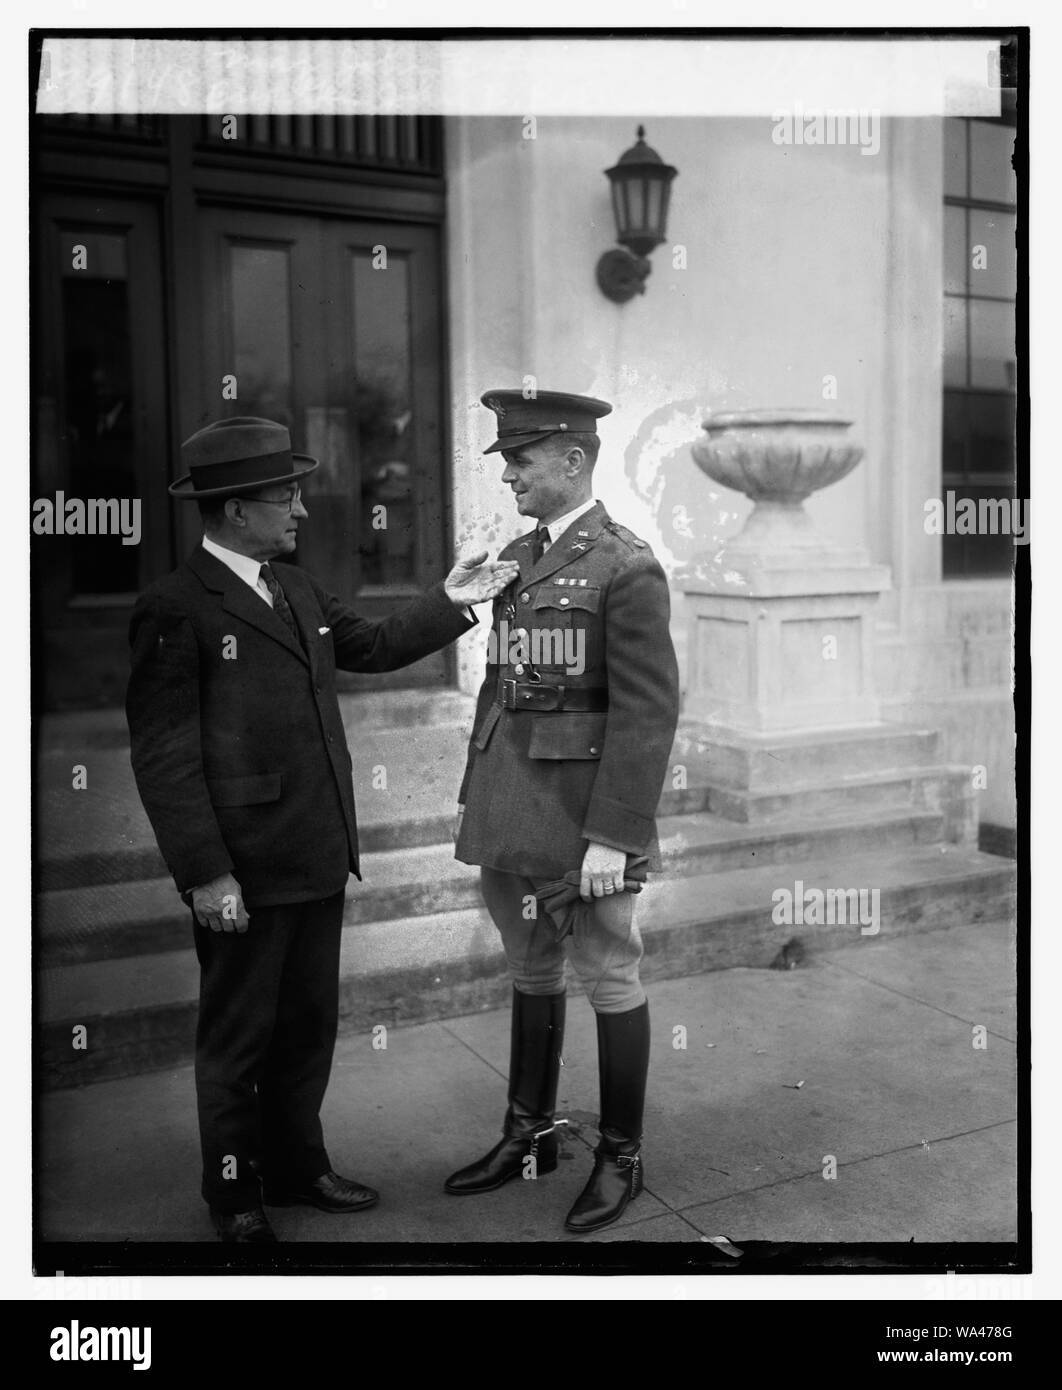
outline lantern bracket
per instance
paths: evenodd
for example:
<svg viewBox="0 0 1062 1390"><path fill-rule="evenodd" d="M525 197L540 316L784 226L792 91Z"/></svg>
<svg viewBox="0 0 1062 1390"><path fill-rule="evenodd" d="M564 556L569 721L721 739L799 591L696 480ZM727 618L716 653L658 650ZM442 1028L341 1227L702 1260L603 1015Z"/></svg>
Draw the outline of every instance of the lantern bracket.
<svg viewBox="0 0 1062 1390"><path fill-rule="evenodd" d="M651 261L646 257L636 256L625 248L617 247L605 252L600 258L596 267L597 284L604 295L613 302L619 304L626 303L636 295L645 293L645 282L651 271Z"/></svg>

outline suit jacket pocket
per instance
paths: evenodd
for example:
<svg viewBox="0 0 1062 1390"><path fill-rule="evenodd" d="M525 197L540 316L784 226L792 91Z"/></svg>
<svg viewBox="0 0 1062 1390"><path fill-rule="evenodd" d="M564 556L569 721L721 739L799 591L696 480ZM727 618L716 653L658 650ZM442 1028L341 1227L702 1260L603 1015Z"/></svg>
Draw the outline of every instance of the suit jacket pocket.
<svg viewBox="0 0 1062 1390"><path fill-rule="evenodd" d="M282 773L267 773L224 778L208 779L208 785L211 801L215 807L233 807L269 803L280 799L282 787Z"/></svg>
<svg viewBox="0 0 1062 1390"><path fill-rule="evenodd" d="M539 715L522 714L517 717L533 719L528 752L530 758L558 760L592 760L600 758L603 749L607 717L605 713L578 712L572 713L559 712Z"/></svg>

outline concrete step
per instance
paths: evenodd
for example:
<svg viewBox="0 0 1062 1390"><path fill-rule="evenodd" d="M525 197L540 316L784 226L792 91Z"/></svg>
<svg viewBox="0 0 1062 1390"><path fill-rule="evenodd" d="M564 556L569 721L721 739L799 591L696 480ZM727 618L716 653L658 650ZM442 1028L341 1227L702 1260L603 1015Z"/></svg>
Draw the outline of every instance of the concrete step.
<svg viewBox="0 0 1062 1390"><path fill-rule="evenodd" d="M645 978L667 978L734 966L769 967L783 944L796 935L811 952L873 940L854 925L797 925L773 921L773 894L783 887L879 890L881 937L1013 917L1016 874L1010 862L953 844L801 858L799 862L663 878L653 883L640 903L639 920L646 943ZM186 948L42 969L36 990L43 1078L48 1086L77 1085L173 1065L192 1056L198 972L193 949ZM481 1011L503 1004L510 990L494 928L481 906L375 922L352 922L345 928L341 961L341 1029L344 1033ZM73 1048L75 1025L86 1028L86 1047Z"/></svg>
<svg viewBox="0 0 1062 1390"><path fill-rule="evenodd" d="M757 867L763 863L798 862L810 857L846 856L851 853L932 844L942 839L943 818L939 812L903 810L889 816L866 818L827 816L810 823L803 818L766 827L744 825L709 815L663 818L659 825L662 854L669 873L687 875ZM45 892L37 898L37 941L41 962L47 966L174 950L188 942L189 914L168 877ZM479 906L478 871L454 860L452 843L423 847L386 850L364 856L362 882L350 879L345 917L348 922L385 921Z"/></svg>
<svg viewBox="0 0 1062 1390"><path fill-rule="evenodd" d="M668 783L659 805L662 816L708 811L748 824L775 824L805 812L831 817L844 804L852 815L903 808L949 810L945 838L970 840L970 829L951 803L973 808L972 791L957 772L932 766L936 735L898 725L838 734L777 738L745 748L681 730L671 762L687 767L687 787L677 790ZM47 716L38 732L34 817L38 890L64 890L167 876L132 776L124 714L111 710ZM361 850L366 854L434 845L448 838L464 764L472 715L472 698L453 692L394 691L340 698L353 758ZM72 767L87 768L87 788L73 791ZM924 757L921 769L908 765Z"/></svg>
<svg viewBox="0 0 1062 1390"><path fill-rule="evenodd" d="M35 836L38 889L66 889L152 878L167 874L133 778L124 723L112 710L88 716L49 716L49 722L63 726L40 731L35 784ZM361 849L368 853L441 842L449 833L464 765L472 713L471 698L447 690L429 700L419 692L389 692L386 706L375 696L342 696L341 707L352 753ZM86 767L87 786L81 791L72 788L74 764ZM417 713L408 723L382 724L385 708L393 721Z"/></svg>
<svg viewBox="0 0 1062 1390"><path fill-rule="evenodd" d="M850 780L864 774L927 768L939 762L939 733L894 722L829 731L804 731L790 734L757 736L694 724L680 724L675 746L675 759L686 763L690 784L705 784L761 792L787 789L792 785L838 779Z"/></svg>
<svg viewBox="0 0 1062 1390"><path fill-rule="evenodd" d="M969 768L958 766L934 766L921 769L864 773L846 779L812 780L796 783L783 790L750 790L712 784L689 788L682 795L682 809L688 812L704 809L723 818L748 825L770 826L798 815L813 819L823 815L835 815L843 807L854 817L892 814L904 808L934 811L943 816L945 840L971 844L976 842L977 824L976 794Z"/></svg>

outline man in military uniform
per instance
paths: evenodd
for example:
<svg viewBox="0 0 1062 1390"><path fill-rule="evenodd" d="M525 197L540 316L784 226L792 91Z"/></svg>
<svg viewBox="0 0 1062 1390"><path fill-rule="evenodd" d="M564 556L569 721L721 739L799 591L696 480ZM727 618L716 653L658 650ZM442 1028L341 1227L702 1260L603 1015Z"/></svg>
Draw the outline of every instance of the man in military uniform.
<svg viewBox="0 0 1062 1390"><path fill-rule="evenodd" d="M599 447L596 423L612 406L592 398L549 392L527 401L520 391L495 390L481 398L498 418L498 439L486 452L501 452L519 513L539 523L498 555L519 562L519 578L496 600L486 676L479 698L459 804L455 857L481 867L483 898L500 933L514 986L508 1100L502 1139L484 1157L450 1176L445 1189L455 1195L487 1192L530 1170L539 1177L557 1167L555 1108L565 1016L565 950L595 1010L599 1051L600 1133L592 1176L565 1220L568 1230L586 1234L616 1220L642 1188L641 1138L650 1038L648 1007L638 976L643 944L633 918L633 896L646 867L659 868L655 818L678 716L678 671L669 631L669 594L665 574L645 542L614 521L592 495L592 475Z"/></svg>

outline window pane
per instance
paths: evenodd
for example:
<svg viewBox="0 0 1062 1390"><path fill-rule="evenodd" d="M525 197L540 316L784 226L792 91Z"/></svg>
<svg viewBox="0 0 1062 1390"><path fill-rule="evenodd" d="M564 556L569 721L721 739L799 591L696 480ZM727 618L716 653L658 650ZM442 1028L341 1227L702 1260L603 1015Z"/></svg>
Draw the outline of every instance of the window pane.
<svg viewBox="0 0 1062 1390"><path fill-rule="evenodd" d="M967 194L967 122L961 118L951 118L944 121L944 196L966 198Z"/></svg>
<svg viewBox="0 0 1062 1390"><path fill-rule="evenodd" d="M968 424L968 393L963 391L945 390L943 405L943 470L945 481L963 478L967 474L966 451Z"/></svg>
<svg viewBox="0 0 1062 1390"><path fill-rule="evenodd" d="M970 257L970 290L972 294L1014 299L1016 290L1016 253L1015 244L1016 216L1010 214L971 209L969 237ZM984 255L977 255L977 261L984 264L979 268L975 263L973 247L985 247Z"/></svg>
<svg viewBox="0 0 1062 1390"><path fill-rule="evenodd" d="M1013 304L1003 301L985 301L971 300L969 304L970 322L970 382L971 386L1013 390L1016 385L1015 340L1015 313Z"/></svg>
<svg viewBox="0 0 1062 1390"><path fill-rule="evenodd" d="M411 317L408 262L391 252L385 268L375 268L370 250L352 252L352 308L355 348L354 412L357 420L361 484L360 550L363 583L381 585L412 582L416 571L414 494L416 469L411 360Z"/></svg>
<svg viewBox="0 0 1062 1390"><path fill-rule="evenodd" d="M942 559L944 577L970 577L1008 574L1013 564L1015 544L1009 529L1005 531L999 527L1011 525L1012 514L991 507L985 514L986 527L983 531L968 535L953 533L943 535ZM969 499L976 504L983 499L994 502L1011 497L1010 489L996 486L964 486L955 489L957 513L962 499ZM988 528L994 518L997 529L994 535Z"/></svg>
<svg viewBox="0 0 1062 1390"><path fill-rule="evenodd" d="M1015 398L1010 395L969 393L967 397L969 420L968 470L977 475L994 474L1006 477L1012 489L1016 475L1015 414Z"/></svg>
<svg viewBox="0 0 1062 1390"><path fill-rule="evenodd" d="M289 263L288 247L242 244L230 244L231 315L234 357L231 370L237 377L237 400L234 414L259 416L292 426L291 397L292 385Z"/></svg>
<svg viewBox="0 0 1062 1390"><path fill-rule="evenodd" d="M944 288L946 293L965 294L967 289L966 276L969 260L968 255L967 212L965 208L946 206L944 210Z"/></svg>
<svg viewBox="0 0 1062 1390"><path fill-rule="evenodd" d="M1016 182L1011 163L1016 135L1014 127L972 119L970 123L970 197L974 199L1014 204L1016 200Z"/></svg>
<svg viewBox="0 0 1062 1390"><path fill-rule="evenodd" d="M944 301L943 346L943 378L945 386L963 386L967 384L967 354L966 331L967 300L946 297Z"/></svg>

